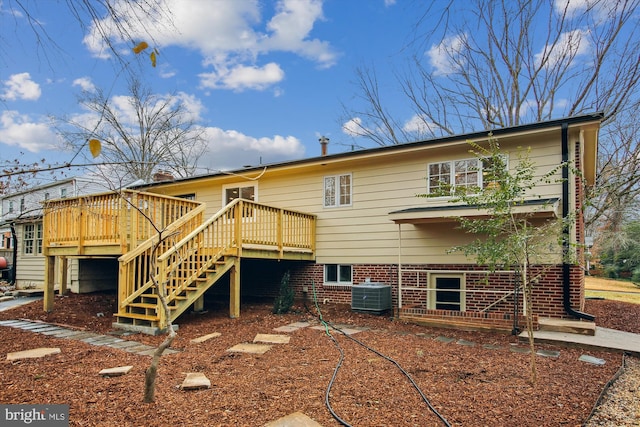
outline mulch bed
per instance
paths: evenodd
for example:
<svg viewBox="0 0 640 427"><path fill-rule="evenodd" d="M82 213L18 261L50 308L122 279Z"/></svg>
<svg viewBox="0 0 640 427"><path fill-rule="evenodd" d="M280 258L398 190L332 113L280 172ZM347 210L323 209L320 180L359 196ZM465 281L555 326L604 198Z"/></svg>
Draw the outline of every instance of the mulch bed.
<svg viewBox="0 0 640 427"><path fill-rule="evenodd" d="M580 426L586 421L604 387L622 365L622 355L612 352L539 345L535 348L560 351L559 358L536 356L537 382L530 384L530 356L511 350L527 346L508 334L430 328L408 324L383 316L351 312L348 306L320 305L322 318L333 324L367 327L366 331L353 335L357 342L335 331L330 334L308 327L292 332L290 344L278 344L262 355L231 353L226 350L237 344L252 342L257 333L274 334L274 328L300 321L318 322L317 312L299 303L290 314L272 315L270 302L244 302L239 319L228 318L228 301L207 301L205 314L185 314L179 320L178 336L171 347L180 352L162 357L154 404L142 404L144 373L152 358L127 352L0 326L0 403L70 404L70 426L115 426L134 425L157 426L199 425L218 426L259 426L299 410L326 427L340 425L337 417L354 426L445 426L436 413L455 426ZM109 293L57 296L53 313L43 313L41 301L0 313L0 320L25 318L106 334L111 332L117 295ZM598 316L598 326L640 333L640 306L610 301L588 301L584 311ZM7 353L38 347L61 347L61 354L13 362L4 360ZM184 392L179 387L188 372L202 372L212 381L211 389ZM101 369L133 364L130 374L105 379L97 374ZM164 338L135 334L124 338L157 346ZM578 361L583 353L605 360L604 366ZM222 335L196 345L189 340L217 331ZM454 342L445 342L438 337L454 338ZM330 384L329 406L325 397ZM402 369L415 381L415 388ZM483 347L490 344L498 349Z"/></svg>

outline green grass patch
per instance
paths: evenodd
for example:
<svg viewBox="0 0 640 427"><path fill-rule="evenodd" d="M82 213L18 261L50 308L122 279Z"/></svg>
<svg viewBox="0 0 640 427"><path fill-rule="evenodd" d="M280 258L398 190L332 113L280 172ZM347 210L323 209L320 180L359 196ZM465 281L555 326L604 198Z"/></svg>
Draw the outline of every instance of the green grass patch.
<svg viewBox="0 0 640 427"><path fill-rule="evenodd" d="M640 304L640 293L614 292L616 291L604 291L586 290L584 295L588 298L603 298L607 300L612 300L636 304Z"/></svg>

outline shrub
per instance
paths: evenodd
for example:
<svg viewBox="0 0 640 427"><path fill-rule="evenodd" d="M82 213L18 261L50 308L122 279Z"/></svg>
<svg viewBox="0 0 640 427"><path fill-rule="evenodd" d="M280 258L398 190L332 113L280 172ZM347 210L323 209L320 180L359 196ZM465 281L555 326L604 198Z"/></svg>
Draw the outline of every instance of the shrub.
<svg viewBox="0 0 640 427"><path fill-rule="evenodd" d="M289 283L290 274L288 270L283 276L280 286L279 295L276 297L272 311L275 314L281 314L288 313L293 305L294 301L294 292Z"/></svg>

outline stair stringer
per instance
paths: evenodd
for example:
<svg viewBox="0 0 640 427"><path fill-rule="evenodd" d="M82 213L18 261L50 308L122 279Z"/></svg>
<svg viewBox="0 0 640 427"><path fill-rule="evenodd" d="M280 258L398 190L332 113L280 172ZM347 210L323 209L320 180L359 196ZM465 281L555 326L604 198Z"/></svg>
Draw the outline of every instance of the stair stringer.
<svg viewBox="0 0 640 427"><path fill-rule="evenodd" d="M224 261L217 268L206 273L204 278L201 278L207 280L196 280L197 286L195 290L188 288L184 291L186 299L174 299L174 303L171 312L171 321L174 321L192 305L209 289L214 285L235 265L235 257L225 257Z"/></svg>

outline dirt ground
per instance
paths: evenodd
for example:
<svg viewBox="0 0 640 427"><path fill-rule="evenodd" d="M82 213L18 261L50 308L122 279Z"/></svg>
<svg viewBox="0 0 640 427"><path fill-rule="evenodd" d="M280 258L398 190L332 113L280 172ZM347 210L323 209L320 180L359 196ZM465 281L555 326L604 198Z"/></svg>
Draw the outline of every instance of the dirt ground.
<svg viewBox="0 0 640 427"><path fill-rule="evenodd" d="M624 358L621 354L548 345L537 345L537 350L559 350L559 357L536 356L537 383L530 385L530 356L513 350L527 346L508 334L428 328L404 323L384 316L351 312L348 306L320 305L321 319L335 325L365 327L369 329L348 337L334 330L330 332L306 327L287 334L292 338L288 344L277 344L262 355L227 352L235 344L252 342L256 334L275 334L274 328L302 321L320 325L317 310L298 303L291 314L272 315L270 302L244 302L239 319L228 318L228 301L207 301L205 314L187 314L180 318L178 336L171 347L180 352L163 357L159 371L155 404L142 404L144 373L152 358L119 350L0 326L0 403L69 404L71 426L260 426L298 410L326 427L341 425L340 419L353 426L461 426L580 426L587 420L605 385L618 371ZM100 293L56 297L54 312L45 314L41 301L0 313L0 320L27 318L105 334L110 333L116 304L116 294ZM610 301L587 301L586 312L598 315L598 326L640 333L640 306ZM13 362L4 360L7 353L39 347L60 347L61 354ZM211 381L211 388L197 391L182 391L179 386L188 372L204 373ZM97 374L101 369L132 364L132 372L120 377L104 378ZM163 338L134 334L124 338L157 346ZM577 360L584 353L604 360L602 367ZM195 345L189 340L218 331L220 336Z"/></svg>

